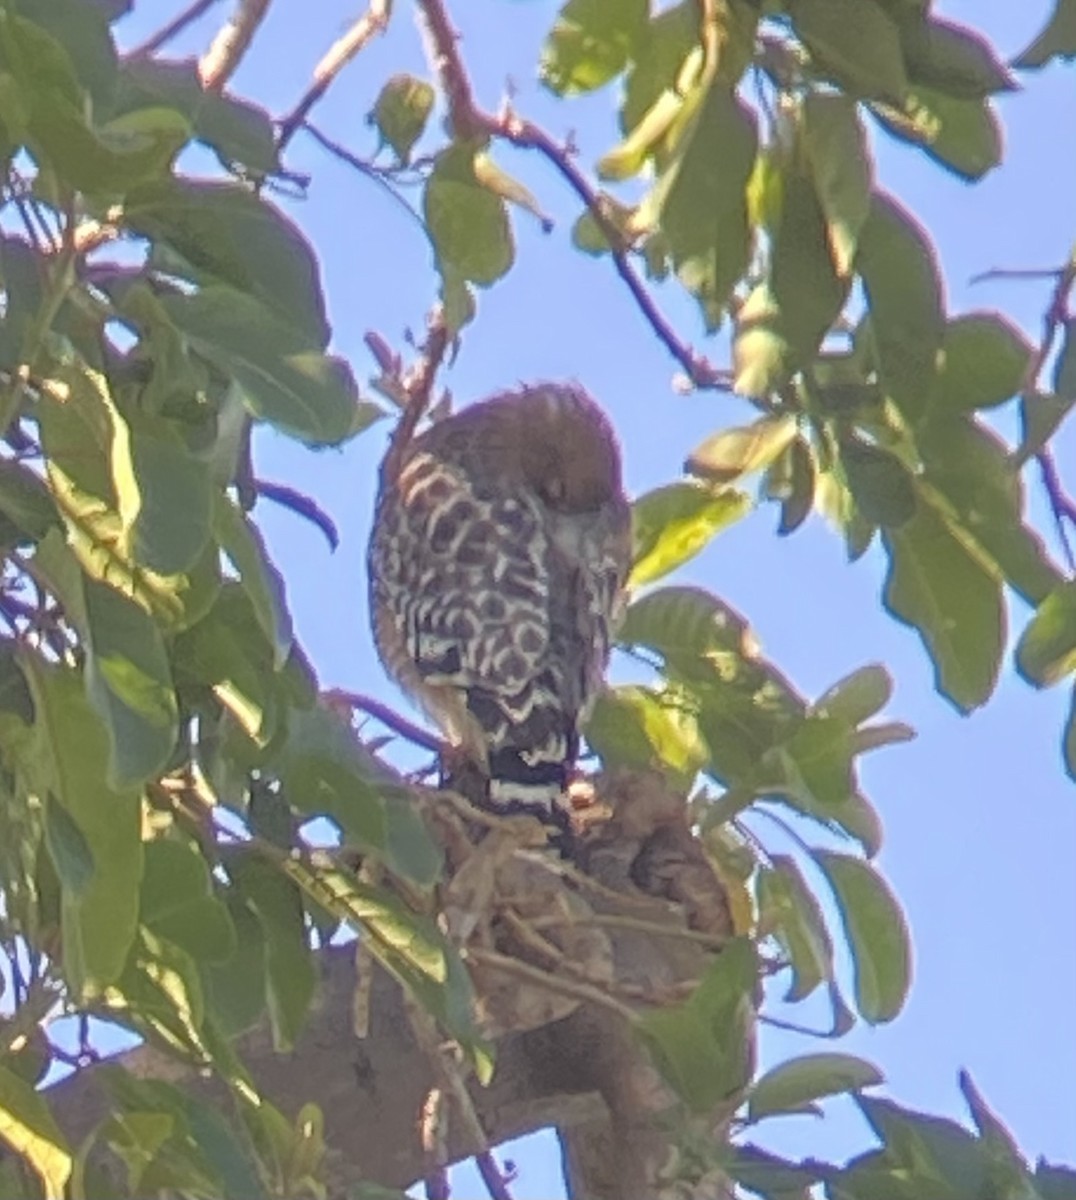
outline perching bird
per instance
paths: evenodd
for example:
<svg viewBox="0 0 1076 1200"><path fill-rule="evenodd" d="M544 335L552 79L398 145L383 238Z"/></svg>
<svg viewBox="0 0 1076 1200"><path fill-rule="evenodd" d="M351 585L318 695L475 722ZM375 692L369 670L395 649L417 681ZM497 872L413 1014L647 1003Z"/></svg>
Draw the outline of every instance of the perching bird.
<svg viewBox="0 0 1076 1200"><path fill-rule="evenodd" d="M480 773L484 794L477 800L498 812L532 812L547 824L567 830L564 792L578 752L580 727L601 684L630 564L630 511L622 488L619 450L610 424L593 400L579 386L547 383L494 397L437 422L405 448L394 477L382 483L369 550L370 601L375 643L387 671L437 724L456 755Z"/></svg>

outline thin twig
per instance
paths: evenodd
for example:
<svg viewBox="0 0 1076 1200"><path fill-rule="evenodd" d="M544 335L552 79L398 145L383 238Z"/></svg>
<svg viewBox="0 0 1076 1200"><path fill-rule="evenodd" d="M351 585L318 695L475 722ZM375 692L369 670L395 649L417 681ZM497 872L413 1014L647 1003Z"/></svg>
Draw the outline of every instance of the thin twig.
<svg viewBox="0 0 1076 1200"><path fill-rule="evenodd" d="M270 0L239 0L234 14L217 33L210 46L199 61L198 70L203 87L210 91L220 91L238 68L269 8Z"/></svg>
<svg viewBox="0 0 1076 1200"><path fill-rule="evenodd" d="M563 917L552 915L527 919L527 924L535 931L583 926L618 929L646 934L654 938L666 938L690 941L712 950L719 950L731 941L731 935L726 936L689 929L675 924L666 924L617 914L592 913L586 916ZM505 903L513 903L509 896Z"/></svg>
<svg viewBox="0 0 1076 1200"><path fill-rule="evenodd" d="M606 991L586 983L552 975L543 970L506 955L479 947L469 946L461 952L467 960L514 977L532 985L581 1001L598 1005L611 1011L629 1023L635 1024L638 1016L629 1006L616 999Z"/></svg>
<svg viewBox="0 0 1076 1200"><path fill-rule="evenodd" d="M509 1176L501 1171L493 1157L492 1151L486 1150L475 1156L475 1163L492 1200L513 1200L508 1189Z"/></svg>
<svg viewBox="0 0 1076 1200"><path fill-rule="evenodd" d="M291 487L255 478L252 483L257 496L281 505L312 523L323 533L333 552L339 547L339 533L333 518L326 512L309 496Z"/></svg>
<svg viewBox="0 0 1076 1200"><path fill-rule="evenodd" d="M732 385L732 373L717 368L678 337L657 306L629 258L630 245L605 213L599 194L572 161L573 148L560 145L540 127L508 110L498 117L480 109L475 102L471 84L457 47L458 34L453 30L442 0L418 0L430 44L430 56L448 104L451 125L459 139L489 136L502 139L519 148L533 150L548 159L590 212L609 244L614 265L648 324L694 385L699 388L729 390Z"/></svg>
<svg viewBox="0 0 1076 1200"><path fill-rule="evenodd" d="M315 105L319 102L343 67L356 56L373 37L386 31L390 15L391 0L372 0L367 10L328 51L315 68L311 84L293 110L281 120L277 142L278 152L282 152Z"/></svg>
<svg viewBox="0 0 1076 1200"><path fill-rule="evenodd" d="M992 268L969 277L969 286L997 280L1040 280L1046 278L1058 279L1063 273L1063 269L1053 268Z"/></svg>
<svg viewBox="0 0 1076 1200"><path fill-rule="evenodd" d="M1052 452L1045 447L1036 454L1036 460L1040 468L1043 486L1054 520L1058 538L1061 543L1070 572L1076 571L1076 561L1069 535L1069 526L1076 528L1076 504L1069 496L1060 477Z"/></svg>
<svg viewBox="0 0 1076 1200"><path fill-rule="evenodd" d="M334 689L326 694L325 698L331 703L339 703L367 714L400 736L433 753L441 753L444 748L440 740L398 714L387 705L371 697L350 691Z"/></svg>
<svg viewBox="0 0 1076 1200"><path fill-rule="evenodd" d="M356 155L341 144L333 140L308 120L304 120L301 126L304 131L314 138L326 151L380 186L406 211L408 215L425 232L425 226L420 216L389 178L375 166Z"/></svg>
<svg viewBox="0 0 1076 1200"><path fill-rule="evenodd" d="M144 58L153 54L178 35L188 26L197 20L216 4L219 0L196 0L166 25L132 50L126 57L133 59Z"/></svg>
<svg viewBox="0 0 1076 1200"><path fill-rule="evenodd" d="M388 491L396 480L409 444L421 419L430 406L435 377L451 343L451 336L442 308L436 307L428 317L426 336L417 358L399 382L402 393L406 398L402 414L394 429L380 469L381 489L383 493Z"/></svg>
<svg viewBox="0 0 1076 1200"><path fill-rule="evenodd" d="M1059 331L1069 320L1069 301L1076 278L1076 249L1074 249L1064 267L1052 273L1056 276L1056 283L1043 316L1043 332L1038 346L1029 361L1021 389L1024 404L1034 404L1038 394L1037 381L1052 350ZM1056 468L1052 453L1045 445L1035 456L1040 468L1043 484L1070 572L1076 571L1076 558L1069 538L1068 525L1076 526L1076 506L1067 494Z"/></svg>

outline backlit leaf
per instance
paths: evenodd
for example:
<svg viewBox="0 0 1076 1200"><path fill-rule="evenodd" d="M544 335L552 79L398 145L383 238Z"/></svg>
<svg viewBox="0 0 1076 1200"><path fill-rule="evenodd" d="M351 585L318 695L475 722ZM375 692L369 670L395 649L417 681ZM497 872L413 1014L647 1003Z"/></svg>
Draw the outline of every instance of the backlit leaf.
<svg viewBox="0 0 1076 1200"><path fill-rule="evenodd" d="M863 1018L872 1024L885 1023L897 1016L905 1003L911 982L911 945L903 914L891 891L874 868L860 859L819 849L811 854L834 890L854 966L856 1006Z"/></svg>
<svg viewBox="0 0 1076 1200"><path fill-rule="evenodd" d="M568 0L559 13L542 50L540 72L543 83L559 96L579 94L601 87L624 69L634 45L645 27L648 10L647 0L620 0L612 4L604 0Z"/></svg>
<svg viewBox="0 0 1076 1200"><path fill-rule="evenodd" d="M845 278L851 274L860 231L869 214L872 169L866 139L853 102L846 97L814 92L806 97L803 108L803 141L814 186L826 221L830 251L839 276Z"/></svg>
<svg viewBox="0 0 1076 1200"><path fill-rule="evenodd" d="M634 501L632 509L633 564L628 586L635 588L655 581L687 562L702 550L716 534L745 515L751 508L750 499L744 493L732 491L713 491L685 481L653 489Z"/></svg>
<svg viewBox="0 0 1076 1200"><path fill-rule="evenodd" d="M382 87L370 116L385 143L391 147L400 163L407 164L410 160L411 150L422 135L435 100L434 88L426 81L401 72L389 78Z"/></svg>
<svg viewBox="0 0 1076 1200"><path fill-rule="evenodd" d="M769 465L785 450L797 432L797 421L793 414L786 414L778 416L763 416L749 426L724 430L708 438L691 453L685 465L687 470L697 476L719 483L726 483Z"/></svg>
<svg viewBox="0 0 1076 1200"><path fill-rule="evenodd" d="M1023 632L1016 649L1016 664L1024 678L1038 687L1051 686L1076 670L1076 584L1066 583L1051 592L1039 606L1032 620Z"/></svg>
<svg viewBox="0 0 1076 1200"><path fill-rule="evenodd" d="M807 1055L787 1061L765 1073L753 1086L748 1101L748 1121L756 1121L770 1115L796 1112L816 1100L880 1084L884 1078L878 1068L865 1060L849 1054L830 1052Z"/></svg>

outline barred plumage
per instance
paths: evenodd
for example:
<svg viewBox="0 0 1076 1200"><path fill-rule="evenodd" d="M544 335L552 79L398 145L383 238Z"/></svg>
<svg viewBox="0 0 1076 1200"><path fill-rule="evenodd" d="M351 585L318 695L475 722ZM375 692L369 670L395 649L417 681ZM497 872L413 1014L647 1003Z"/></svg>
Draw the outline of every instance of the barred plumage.
<svg viewBox="0 0 1076 1200"><path fill-rule="evenodd" d="M600 409L580 387L544 383L483 401L435 424L408 445L397 474L379 498L369 552L371 610L376 644L385 667L489 782L484 798L496 810L532 810L553 824L564 824L558 805L578 751L579 729L602 681L630 561L630 519L615 436Z"/></svg>

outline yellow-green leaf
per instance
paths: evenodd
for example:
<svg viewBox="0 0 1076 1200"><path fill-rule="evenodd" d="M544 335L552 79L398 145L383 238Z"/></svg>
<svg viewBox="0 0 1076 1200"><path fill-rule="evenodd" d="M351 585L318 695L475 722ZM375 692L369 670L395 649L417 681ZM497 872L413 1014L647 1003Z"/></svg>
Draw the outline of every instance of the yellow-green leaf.
<svg viewBox="0 0 1076 1200"><path fill-rule="evenodd" d="M628 586L635 588L652 582L669 573L698 554L716 534L744 516L751 508L750 498L740 491L713 491L686 481L663 486L646 493L635 501L632 508L633 564Z"/></svg>
<svg viewBox="0 0 1076 1200"><path fill-rule="evenodd" d="M45 1200L63 1200L67 1183L72 1171L73 1159L64 1137L56 1123L43 1096L34 1087L0 1064L0 1137L31 1166L41 1180Z"/></svg>
<svg viewBox="0 0 1076 1200"><path fill-rule="evenodd" d="M724 484L769 465L786 449L796 435L797 423L794 414L763 416L751 425L724 430L708 438L690 454L685 469L698 477Z"/></svg>

